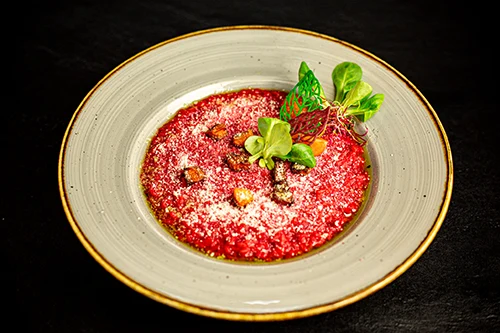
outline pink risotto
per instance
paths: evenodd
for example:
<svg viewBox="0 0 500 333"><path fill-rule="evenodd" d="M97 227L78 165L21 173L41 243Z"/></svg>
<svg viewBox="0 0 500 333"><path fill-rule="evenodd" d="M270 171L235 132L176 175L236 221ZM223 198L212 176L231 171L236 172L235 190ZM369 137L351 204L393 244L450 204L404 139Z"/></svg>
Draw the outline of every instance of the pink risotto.
<svg viewBox="0 0 500 333"><path fill-rule="evenodd" d="M259 163L243 164L244 168L236 169L228 163L228 156L241 156L246 150L233 142L234 135L250 130L258 134L257 121L259 117L279 117L279 110L287 93L282 91L255 89L245 89L239 91L213 95L179 111L173 118L161 127L152 139L144 160L140 177L148 201L157 219L179 240L210 256L234 260L257 261L269 261L295 257L323 245L341 231L359 209L370 180L365 164L364 149L358 142L348 136L335 135L328 131L321 137L327 141L326 150L316 158L317 164L306 173L292 172L289 161L283 162L289 192L294 200L285 204L272 199L273 186L272 171L259 166ZM251 200L243 206L234 203L235 189L244 189L244 194L251 195ZM217 138L210 134L215 129L223 134ZM217 124L225 125L218 129Z"/></svg>

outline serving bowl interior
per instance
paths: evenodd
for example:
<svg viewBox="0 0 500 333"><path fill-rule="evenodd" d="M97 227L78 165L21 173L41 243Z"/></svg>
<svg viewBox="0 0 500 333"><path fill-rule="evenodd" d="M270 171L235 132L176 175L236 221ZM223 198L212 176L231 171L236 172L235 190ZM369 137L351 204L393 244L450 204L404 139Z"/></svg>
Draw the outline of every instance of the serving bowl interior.
<svg viewBox="0 0 500 333"><path fill-rule="evenodd" d="M452 173L451 153L445 133L434 110L418 90L403 75L379 58L357 47L328 36L296 29L272 27L230 27L194 33L158 44L126 61L101 80L85 98L75 113L66 133L60 154L59 175L62 202L73 229L89 253L114 276L135 290L158 301L186 311L219 318L246 320L271 320L301 317L332 310L356 301L385 286L410 267L429 246L444 219L451 195ZM248 88L290 90L297 81L297 70L302 60L307 62L322 84L328 98L333 98L332 69L342 61L356 62L363 70L363 80L371 84L374 92L384 93L385 101L380 111L368 121L368 151L372 168L372 183L367 201L353 228L319 250L295 259L265 264L253 264L214 259L184 245L169 234L155 219L144 197L139 177L141 165L150 140L160 126L173 117L179 109L212 94Z"/></svg>

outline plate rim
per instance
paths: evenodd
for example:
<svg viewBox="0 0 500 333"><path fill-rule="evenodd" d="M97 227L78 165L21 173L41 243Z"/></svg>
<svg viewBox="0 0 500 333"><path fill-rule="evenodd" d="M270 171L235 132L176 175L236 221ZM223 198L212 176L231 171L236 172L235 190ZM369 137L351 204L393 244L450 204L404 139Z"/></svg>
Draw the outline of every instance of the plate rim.
<svg viewBox="0 0 500 333"><path fill-rule="evenodd" d="M400 72L383 60L371 53L353 44L325 34L293 27L266 25L231 25L199 30L178 36L155 44L137 53L121 63L105 75L85 96L73 114L62 139L58 162L58 184L60 197L65 214L74 232L87 251L101 266L118 280L139 293L156 301L186 312L218 319L241 321L277 321L307 317L335 310L356 302L378 291L392 282L411 267L429 247L443 223L450 204L454 177L451 149L447 135L441 122L432 106L415 85ZM446 183L440 209L431 229L415 251L398 266L379 280L360 290L331 303L323 304L304 309L269 313L249 313L217 310L180 301L157 292L135 281L115 267L98 251L82 231L76 219L73 215L64 180L64 161L68 140L75 122L86 103L100 86L118 71L132 61L153 50L180 40L211 33L240 30L270 30L304 34L344 45L367 56L392 72L413 91L428 112L439 134L441 143L444 148L447 171Z"/></svg>

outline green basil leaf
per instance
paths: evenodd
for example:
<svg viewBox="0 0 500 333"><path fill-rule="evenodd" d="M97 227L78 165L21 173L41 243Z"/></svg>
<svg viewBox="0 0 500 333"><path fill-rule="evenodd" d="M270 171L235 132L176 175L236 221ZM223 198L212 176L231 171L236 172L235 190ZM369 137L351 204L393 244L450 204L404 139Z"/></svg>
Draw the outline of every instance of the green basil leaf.
<svg viewBox="0 0 500 333"><path fill-rule="evenodd" d="M244 144L245 148L250 154L254 155L260 152L264 149L264 138L260 136L250 136L245 142Z"/></svg>
<svg viewBox="0 0 500 333"><path fill-rule="evenodd" d="M349 91L345 97L344 101L341 104L346 107L355 106L359 105L362 100L366 97L370 95L372 91L372 87L367 83L363 81L358 81L354 87L350 90Z"/></svg>
<svg viewBox="0 0 500 333"><path fill-rule="evenodd" d="M335 67L332 73L332 78L335 88L335 97L334 101L341 103L344 99L347 93L361 80L362 76L362 70L360 66L354 63L350 62L342 62Z"/></svg>
<svg viewBox="0 0 500 333"><path fill-rule="evenodd" d="M350 115L354 115L362 122L364 122L371 118L376 112L378 112L384 100L384 94L376 94L363 100L358 107L352 110L348 109L346 113Z"/></svg>
<svg viewBox="0 0 500 333"><path fill-rule="evenodd" d="M285 126L286 127L288 132L290 131L290 125L288 122L275 118L270 118L262 117L258 119L258 128L261 135L264 139L264 143L265 141L266 145L269 141L272 134L274 129L273 129L275 125L281 124L281 126Z"/></svg>
<svg viewBox="0 0 500 333"><path fill-rule="evenodd" d="M305 144L294 144L290 132L290 123L274 118L258 118L259 130L263 136L251 136L245 142L245 148L252 154L249 158L249 162L252 163L259 160L259 166L266 167L271 170L276 166L273 158L279 158L302 164L309 167L314 167L316 163L311 147Z"/></svg>
<svg viewBox="0 0 500 333"><path fill-rule="evenodd" d="M274 161L272 161L273 156L282 155L286 155L291 150L292 144L292 139L290 133L290 123L274 118L267 118L263 117L258 119L258 128L262 136L250 136L245 142L245 149L253 155L249 157L249 162L252 163L259 159L259 165L262 167L274 168Z"/></svg>
<svg viewBox="0 0 500 333"><path fill-rule="evenodd" d="M258 119L258 128L259 132L266 142L267 140L274 121L273 118L267 118L263 117Z"/></svg>
<svg viewBox="0 0 500 333"><path fill-rule="evenodd" d="M308 144L298 143L293 145L291 150L289 154L287 154L287 159L291 162L293 162L304 165L311 168L316 166L316 160L313 153L312 149Z"/></svg>
<svg viewBox="0 0 500 333"><path fill-rule="evenodd" d="M272 128L269 133L269 135L264 147L263 152L263 156L266 160L273 156L285 155L291 150L293 142L290 133L290 124L286 122L276 119L273 124Z"/></svg>

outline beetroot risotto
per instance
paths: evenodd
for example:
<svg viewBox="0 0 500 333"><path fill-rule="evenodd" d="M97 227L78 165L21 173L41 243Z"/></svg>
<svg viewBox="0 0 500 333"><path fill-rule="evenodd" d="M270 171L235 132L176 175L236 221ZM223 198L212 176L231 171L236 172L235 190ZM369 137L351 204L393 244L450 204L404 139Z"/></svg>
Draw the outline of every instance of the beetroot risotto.
<svg viewBox="0 0 500 333"><path fill-rule="evenodd" d="M140 178L145 194L155 216L176 238L210 256L234 260L257 261L269 261L295 257L321 246L338 234L360 209L370 178L365 164L363 135L354 131L354 125L360 118L349 114L349 107L343 105L344 96L331 103L322 97L323 91L310 69L303 63L300 70L305 73L291 92L259 89L247 89L213 95L179 111L173 118L161 127L152 139L143 163ZM311 97L304 93L305 88L314 91Z"/></svg>

